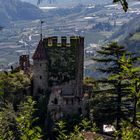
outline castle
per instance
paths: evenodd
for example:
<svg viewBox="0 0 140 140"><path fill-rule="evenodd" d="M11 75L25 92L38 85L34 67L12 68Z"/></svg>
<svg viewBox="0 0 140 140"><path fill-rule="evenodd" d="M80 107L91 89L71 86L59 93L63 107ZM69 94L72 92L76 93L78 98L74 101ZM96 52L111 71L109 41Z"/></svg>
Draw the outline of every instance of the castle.
<svg viewBox="0 0 140 140"><path fill-rule="evenodd" d="M80 36L73 36L69 38L69 43L67 42L68 38L66 37L61 37L61 43L58 43L58 39L57 35L52 37L48 37L48 38L41 39L37 47L33 56L33 96L37 98L48 93L47 91L50 91L50 93L48 105L48 109L52 114L55 120L56 119L60 118L62 115L67 114L73 114L80 113L80 114L84 112L84 108L82 98L83 100L83 75L84 43L84 38Z"/></svg>

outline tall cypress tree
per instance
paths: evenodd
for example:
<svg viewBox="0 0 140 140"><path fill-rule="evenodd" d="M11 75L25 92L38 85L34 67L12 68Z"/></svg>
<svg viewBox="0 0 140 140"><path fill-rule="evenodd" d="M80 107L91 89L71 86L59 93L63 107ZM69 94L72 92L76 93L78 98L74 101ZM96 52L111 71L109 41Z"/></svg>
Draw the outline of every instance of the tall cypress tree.
<svg viewBox="0 0 140 140"><path fill-rule="evenodd" d="M128 110L130 109L129 106L131 103L128 98L127 95L129 92L126 87L127 87L127 83L120 77L121 78L108 78L111 76L119 74L122 70L121 64L119 60L124 55L122 54L126 53L126 49L122 46L118 45L115 41L107 46L103 47L98 51L97 50L98 56L98 58L94 58L95 61L99 63L100 63L99 67L97 70L105 75L104 78L103 78L97 81L100 83L100 90L96 91L94 91L93 96L91 103L91 106L96 113L94 115L97 120L97 122L106 123L113 123L115 120L116 124L116 129L119 130L121 129L120 126L121 119L124 118L126 119L129 118L129 114Z"/></svg>

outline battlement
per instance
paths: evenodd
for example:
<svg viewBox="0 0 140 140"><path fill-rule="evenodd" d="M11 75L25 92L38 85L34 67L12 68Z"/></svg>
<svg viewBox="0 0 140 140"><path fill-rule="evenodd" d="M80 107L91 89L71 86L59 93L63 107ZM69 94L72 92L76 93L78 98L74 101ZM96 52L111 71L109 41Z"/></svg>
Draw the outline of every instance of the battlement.
<svg viewBox="0 0 140 140"><path fill-rule="evenodd" d="M56 36L52 36L52 37L45 38L43 39L43 43L45 47L70 47L75 46L84 45L84 37L78 36L72 36L69 38L65 36L62 36L60 40L61 40L61 42L57 41L60 39Z"/></svg>

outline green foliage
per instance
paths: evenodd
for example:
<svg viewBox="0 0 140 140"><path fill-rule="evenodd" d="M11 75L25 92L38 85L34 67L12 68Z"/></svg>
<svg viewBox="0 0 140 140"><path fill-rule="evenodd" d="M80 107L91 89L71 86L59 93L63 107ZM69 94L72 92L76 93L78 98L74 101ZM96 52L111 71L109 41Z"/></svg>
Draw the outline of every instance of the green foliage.
<svg viewBox="0 0 140 140"><path fill-rule="evenodd" d="M121 109L126 107L123 106L125 105L123 104L128 103L125 97L127 96L127 93L124 88L125 87L125 83L120 79L115 77L111 79L110 76L115 76L121 72L122 70L119 60L123 55L126 51L124 47L119 45L115 42L112 42L114 43L110 43L108 46L102 47L98 52L97 50L98 56L98 58L94 58L94 60L100 64L98 69L97 70L105 75L104 78L102 78L99 80L98 81L100 89L94 91L93 97L90 101L90 108L94 110L93 114L94 118L97 122L102 128L103 123L113 124L116 120L116 125L120 130L119 125L121 118L125 117L127 112L125 112ZM127 111L129 110L124 110Z"/></svg>
<svg viewBox="0 0 140 140"><path fill-rule="evenodd" d="M20 101L24 99L29 86L31 85L31 81L30 77L29 77L22 72L24 71L19 71L21 72L14 72L16 73L10 72L0 72L0 99L2 98L7 101L13 104L13 106L17 108L17 105L19 105Z"/></svg>
<svg viewBox="0 0 140 140"><path fill-rule="evenodd" d="M16 119L17 123L17 127L20 132L20 138L23 140L38 140L42 137L41 135L41 131L40 127L33 127L33 123L37 120L37 118L33 118L33 114L35 110L34 108L35 102L36 101L33 101L31 97L28 97L27 101L22 103L21 103L20 107L20 111L17 118Z"/></svg>
<svg viewBox="0 0 140 140"><path fill-rule="evenodd" d="M49 82L50 86L53 82L56 82L60 84L66 81L75 79L76 63L75 56L76 48L75 46L71 47L66 47L68 48L62 47L58 49L58 47L54 46L48 48L48 55L50 59L49 76Z"/></svg>
<svg viewBox="0 0 140 140"><path fill-rule="evenodd" d="M56 129L58 133L57 140L84 140L85 138L85 133L88 132L94 132L94 133L98 131L97 127L96 127L95 123L92 122L85 118L86 119L82 119L81 123L78 123L80 124L74 126L72 131L68 132L66 127L66 123L63 121L62 120L57 123L57 125ZM98 140L103 139L101 137L97 137L97 139L95 140Z"/></svg>
<svg viewBox="0 0 140 140"><path fill-rule="evenodd" d="M107 118L106 114L109 114L109 118L111 121L111 119L115 121L115 116L116 118L116 125L117 131L120 133L117 133L118 138L122 137L123 140L139 139L140 123L140 112L139 114L140 106L140 67L137 66L139 63L140 58L135 54L133 53L129 53L125 50L123 46L120 46L115 43L111 43L108 47L102 47L100 51L98 51L101 57L99 58L95 58L96 61L102 64L102 63L105 65L101 65L101 68L97 69L101 72L106 74L105 78L98 81L101 83L100 90L95 91L92 99L90 104L91 108L95 114L94 117L98 117L98 122L100 121L100 117L105 118L105 122L107 123L109 122ZM122 124L122 120L126 120L131 123L131 125L127 123L125 126L123 122ZM114 114L114 118L110 118L113 116ZM99 115L95 116L97 113ZM103 123L102 121L101 126ZM102 111L103 115L101 113Z"/></svg>
<svg viewBox="0 0 140 140"><path fill-rule="evenodd" d="M82 119L82 120L80 124L81 127L83 131L88 131L97 132L98 131L98 127L97 129L96 124L91 121L90 121L86 118Z"/></svg>
<svg viewBox="0 0 140 140"><path fill-rule="evenodd" d="M122 123L121 136L123 137L120 139L125 140L139 140L140 136L140 128L136 127L132 124L130 122L124 121ZM116 139L117 140L118 140L118 135L121 133L119 132L115 132L115 135L114 135Z"/></svg>
<svg viewBox="0 0 140 140"><path fill-rule="evenodd" d="M137 124L138 118L140 118L139 114L138 112L140 108L139 109L140 99L139 101L140 97L140 67L136 66L140 59L138 58L140 57L134 57L133 59L132 55L130 55L127 57L126 55L122 55L124 56L120 59L121 66L123 70L119 75L129 83L129 86L127 88L130 92L129 96L132 98L133 102L132 101L133 105L133 123L136 124Z"/></svg>
<svg viewBox="0 0 140 140"><path fill-rule="evenodd" d="M140 136L140 129L136 127L135 127L132 125L130 124L126 124L128 125L123 126L122 131L122 140L139 140Z"/></svg>
<svg viewBox="0 0 140 140"><path fill-rule="evenodd" d="M11 104L5 103L3 106L5 107L0 107L0 140L13 140L15 139L14 132L13 133L12 128L14 128L14 124L16 116Z"/></svg>
<svg viewBox="0 0 140 140"><path fill-rule="evenodd" d="M98 84L94 78L90 77L85 77L83 83L85 84L83 85L91 86L96 89L98 88Z"/></svg>
<svg viewBox="0 0 140 140"><path fill-rule="evenodd" d="M30 78L21 71L19 72L14 73L6 72L3 73L2 71L0 74L0 80L1 78L0 83L1 86L0 87L1 91L5 92L4 93L4 94L8 94L21 91L22 90L26 88L26 87L30 85Z"/></svg>
<svg viewBox="0 0 140 140"><path fill-rule="evenodd" d="M137 65L134 63L138 63L139 59L139 57L134 57L133 59L132 55L128 55L130 56L124 54L120 59L120 61L119 59L120 65L122 69L122 71L121 72L110 77L110 79L118 79L125 80L125 82L129 83L129 86L126 87L130 92L129 96L132 98L136 97L139 98L140 94L140 75L139 77L140 71L140 67L138 67L134 66Z"/></svg>
<svg viewBox="0 0 140 140"><path fill-rule="evenodd" d="M57 138L57 140L67 140L68 138L66 134L67 130L66 132L66 125L65 127L66 123L62 121L60 121L57 123L57 127L56 130L57 130L59 134Z"/></svg>
<svg viewBox="0 0 140 140"><path fill-rule="evenodd" d="M4 83L2 77L1 79L2 75L0 72L0 96L3 96L4 92Z"/></svg>
<svg viewBox="0 0 140 140"><path fill-rule="evenodd" d="M129 122L124 122L120 125L122 125L122 129L121 130L118 134L119 136L121 133L122 139L123 140L138 140L140 137L140 130L139 126L140 118L139 110L140 94L140 67L137 66L138 63L140 59L136 56L134 56L130 53L129 55L124 54L120 59L119 61L122 71L115 75L111 76L111 79L119 79L125 81L127 83L126 90L129 91L128 97L126 98L130 98L131 105L133 109L131 113L132 114L130 119Z"/></svg>
<svg viewBox="0 0 140 140"><path fill-rule="evenodd" d="M23 140L39 140L42 138L41 131L40 127L36 126L35 125L34 123L36 122L37 118L34 118L33 115L35 110L34 107L35 103L32 99L31 97L28 97L26 102L24 102L20 104L20 110L19 108L18 112L15 112L12 107L11 104L6 104L5 102L2 106L1 104L0 115L0 140L14 140L18 139Z"/></svg>

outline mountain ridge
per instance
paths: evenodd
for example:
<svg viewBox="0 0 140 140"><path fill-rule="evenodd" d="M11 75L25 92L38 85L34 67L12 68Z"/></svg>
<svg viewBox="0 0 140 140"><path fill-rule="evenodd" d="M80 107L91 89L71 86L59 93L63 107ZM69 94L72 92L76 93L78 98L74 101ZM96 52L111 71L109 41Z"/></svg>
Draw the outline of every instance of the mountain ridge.
<svg viewBox="0 0 140 140"><path fill-rule="evenodd" d="M19 0L0 0L0 25L4 26L9 24L11 21L22 20L28 20L41 18L43 15L43 11L42 11L37 7L36 6L31 4L31 3L24 2Z"/></svg>
<svg viewBox="0 0 140 140"><path fill-rule="evenodd" d="M49 6L53 5L58 6L67 6L74 5L74 6L78 4L89 4L93 3L98 4L102 4L112 2L109 0L104 0L106 1L100 0L52 0L52 2L49 1L51 0L41 0L40 5L42 6L46 5L44 6ZM38 0L21 0L24 1L29 2L36 5Z"/></svg>
<svg viewBox="0 0 140 140"><path fill-rule="evenodd" d="M127 23L122 26L121 27L117 32L113 34L111 38L109 38L109 41L118 41L119 43L120 44L125 46L129 49L128 50L135 52L140 53L140 20L139 15L135 17Z"/></svg>

